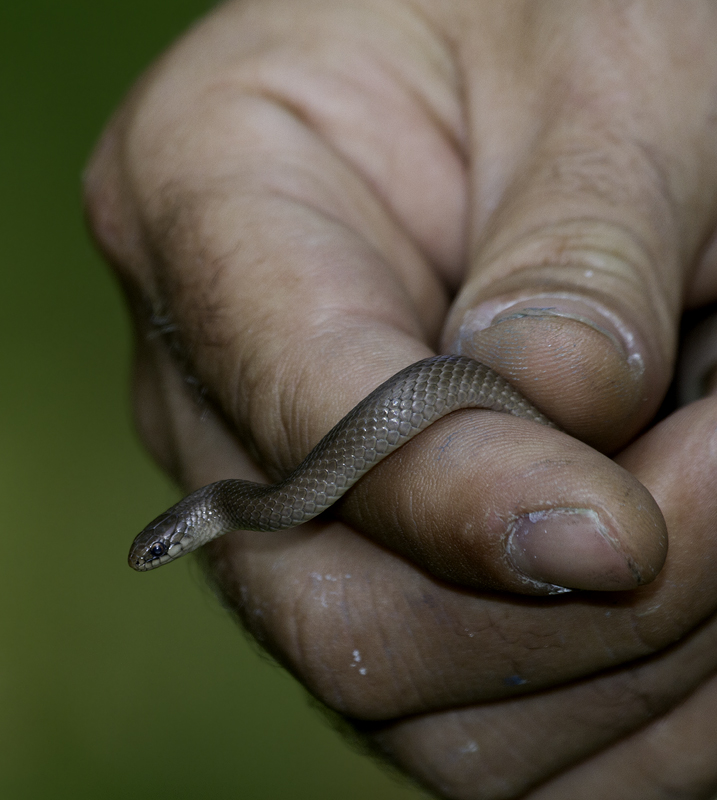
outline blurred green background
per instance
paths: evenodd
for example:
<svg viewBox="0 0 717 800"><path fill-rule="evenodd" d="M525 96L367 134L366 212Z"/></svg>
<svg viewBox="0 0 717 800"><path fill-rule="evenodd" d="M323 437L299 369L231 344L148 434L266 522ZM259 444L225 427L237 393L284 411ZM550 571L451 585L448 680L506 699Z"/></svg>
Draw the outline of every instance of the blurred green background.
<svg viewBox="0 0 717 800"><path fill-rule="evenodd" d="M0 377L1 622L0 657L0 799L49 798L280 798L410 800L423 795L393 779L345 745L310 707L295 681L257 655L211 596L191 560L146 576L130 572L125 560L129 542L144 523L175 499L176 493L143 452L133 433L128 403L129 331L115 284L88 241L81 216L79 184L83 164L107 116L149 61L209 5L205 0L67 0L0 4L1 151L2 179L0 194L2 359Z"/></svg>

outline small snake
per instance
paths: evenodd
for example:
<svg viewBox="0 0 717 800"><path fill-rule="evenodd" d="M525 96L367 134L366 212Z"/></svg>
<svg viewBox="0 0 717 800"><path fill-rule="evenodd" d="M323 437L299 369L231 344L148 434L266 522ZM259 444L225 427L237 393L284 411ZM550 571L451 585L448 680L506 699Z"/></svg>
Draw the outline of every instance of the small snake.
<svg viewBox="0 0 717 800"><path fill-rule="evenodd" d="M170 562L229 532L237 530L275 531L299 525L315 517L333 504L376 464L440 418L458 409L481 408L510 413L554 428L558 427L535 408L503 378L485 365L464 356L437 356L422 360L398 372L363 399L320 441L292 473L279 483L267 485L241 480L223 480L206 486L192 493L151 522L134 540L129 556L129 564L134 570L145 571Z"/></svg>

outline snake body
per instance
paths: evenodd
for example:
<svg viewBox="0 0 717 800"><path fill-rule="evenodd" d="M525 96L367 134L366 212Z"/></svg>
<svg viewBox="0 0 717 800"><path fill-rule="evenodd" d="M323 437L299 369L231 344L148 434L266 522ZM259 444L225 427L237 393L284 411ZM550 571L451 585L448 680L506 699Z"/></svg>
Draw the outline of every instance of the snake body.
<svg viewBox="0 0 717 800"><path fill-rule="evenodd" d="M505 412L552 427L557 427L503 378L487 366L464 356L437 356L419 361L395 374L361 401L325 435L302 462L283 480L276 484L267 485L241 480L222 480L193 492L150 523L135 539L129 555L129 565L137 571L146 571L171 561L230 531L239 530L275 531L299 525L313 518L332 505L375 465L437 420L457 409L479 408Z"/></svg>

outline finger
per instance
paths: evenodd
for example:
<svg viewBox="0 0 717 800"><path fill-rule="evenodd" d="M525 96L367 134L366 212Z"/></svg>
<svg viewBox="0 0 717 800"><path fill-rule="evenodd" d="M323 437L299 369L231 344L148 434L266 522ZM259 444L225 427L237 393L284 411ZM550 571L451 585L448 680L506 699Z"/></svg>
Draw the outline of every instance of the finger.
<svg viewBox="0 0 717 800"><path fill-rule="evenodd" d="M336 419L359 392L400 367L432 353L446 305L446 293L426 259L385 212L381 200L366 187L364 176L354 172L308 126L278 103L257 98L258 87L215 109L198 134L194 120L207 116L204 96L198 88L196 115L186 115L186 96L169 124L121 114L115 124L126 128L119 133L112 128L100 147L88 179L91 217L96 232L148 309L159 334L165 332L182 367L209 390L271 473L286 470ZM116 212L126 194L135 197L134 216L120 235L103 222ZM114 162L125 159L121 139L142 139L142 132L149 140L139 152L151 151L151 158L115 167ZM157 158L153 144L161 124L174 131L166 145L173 155ZM223 126L233 129L235 138L218 156L214 130ZM143 101L142 108L166 105L162 85ZM124 176L113 196L106 189L106 176L119 172ZM297 409L311 409L297 419ZM237 165L227 174L227 161Z"/></svg>
<svg viewBox="0 0 717 800"><path fill-rule="evenodd" d="M624 742L528 796L532 800L568 800L670 800L675 797L692 798L713 798L717 788L717 677L713 676L702 687L668 715L653 722Z"/></svg>
<svg viewBox="0 0 717 800"><path fill-rule="evenodd" d="M595 450L570 437L523 420L487 412L464 411L442 419L369 472L338 506L341 518L428 570L433 576L474 588L500 588L529 593L553 593L556 587L618 591L651 582L662 567L667 550L667 534L658 505L635 477Z"/></svg>
<svg viewBox="0 0 717 800"><path fill-rule="evenodd" d="M609 452L629 440L652 417L671 379L677 327L683 294L694 264L714 226L716 150L712 118L714 76L717 72L713 9L706 4L691 3L689 14L680 6L661 5L663 14L653 15L648 4L630 5L630 12L605 14L602 4L547 3L537 19L527 13L521 26L488 5L479 23L493 31L493 47L468 48L466 70L474 77L468 89L473 154L470 265L467 281L453 307L444 337L444 348L471 355L499 370L572 434ZM654 64L662 65L659 94L655 92Z"/></svg>

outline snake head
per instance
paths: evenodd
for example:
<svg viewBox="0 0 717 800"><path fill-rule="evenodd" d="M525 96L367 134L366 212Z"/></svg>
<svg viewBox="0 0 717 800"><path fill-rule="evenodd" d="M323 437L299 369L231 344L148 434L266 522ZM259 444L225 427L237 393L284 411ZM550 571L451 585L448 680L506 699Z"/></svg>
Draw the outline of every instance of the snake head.
<svg viewBox="0 0 717 800"><path fill-rule="evenodd" d="M147 571L167 563L194 549L194 537L183 513L178 513L176 505L158 517L145 527L135 539L130 550L128 561L130 566L137 571Z"/></svg>

